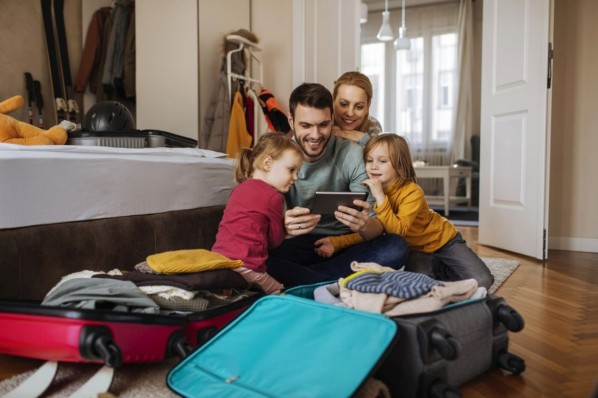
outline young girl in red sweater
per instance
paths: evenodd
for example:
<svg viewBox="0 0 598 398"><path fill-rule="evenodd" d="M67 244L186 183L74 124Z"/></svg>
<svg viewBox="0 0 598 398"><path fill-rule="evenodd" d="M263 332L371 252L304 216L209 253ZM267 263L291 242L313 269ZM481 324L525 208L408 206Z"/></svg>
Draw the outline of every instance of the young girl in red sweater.
<svg viewBox="0 0 598 398"><path fill-rule="evenodd" d="M460 280L472 278L477 279L478 285L489 289L494 279L486 265L470 247L450 221L429 208L422 189L416 182L416 175L412 163L412 159L407 141L401 136L389 133L370 138L364 149L364 157L368 179L364 181L375 200L374 210L377 218L382 222L385 232L404 236L410 251L407 270L424 272L435 279L444 280ZM360 241L359 233L325 238L315 243L321 245L316 249L320 255L327 257L343 248ZM418 263L434 264L433 258L438 266L432 268L420 267Z"/></svg>
<svg viewBox="0 0 598 398"><path fill-rule="evenodd" d="M225 209L212 250L234 260L243 260L244 266L235 269L249 282L257 284L267 294L276 293L284 287L267 273L265 262L268 255L268 249L278 246L285 238L283 219L285 207L283 193L288 191L295 181L303 160L302 152L296 143L279 133L270 133L260 137L252 149L244 148L238 152L235 168L235 177L239 184L232 190Z"/></svg>

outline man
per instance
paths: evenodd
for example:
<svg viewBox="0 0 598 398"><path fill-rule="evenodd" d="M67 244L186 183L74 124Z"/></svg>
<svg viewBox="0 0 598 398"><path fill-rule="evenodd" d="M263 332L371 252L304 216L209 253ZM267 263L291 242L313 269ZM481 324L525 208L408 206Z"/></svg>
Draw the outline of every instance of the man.
<svg viewBox="0 0 598 398"><path fill-rule="evenodd" d="M267 263L268 273L287 287L337 279L353 273L350 267L352 261L373 262L396 269L400 268L406 261L408 250L404 239L398 235L384 234L382 224L370 214L373 198L364 201L356 200L354 204L361 207L362 211L341 205L334 215L311 214L309 208L316 191L367 191L367 187L362 183L367 177L361 148L358 144L332 135L333 117L333 102L331 93L324 86L314 83L303 83L292 92L289 103L290 110L289 121L292 136L302 149L304 161L294 185L285 196L287 208L284 219L284 225L288 238L279 247L270 251ZM334 254L331 258L321 258L316 252L316 241L326 236L346 234L351 232L359 232L365 241Z"/></svg>

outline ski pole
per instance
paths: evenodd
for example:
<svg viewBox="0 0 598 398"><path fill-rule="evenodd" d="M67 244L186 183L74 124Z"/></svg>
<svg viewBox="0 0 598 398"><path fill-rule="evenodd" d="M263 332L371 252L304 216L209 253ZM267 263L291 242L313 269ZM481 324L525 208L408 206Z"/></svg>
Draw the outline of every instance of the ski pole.
<svg viewBox="0 0 598 398"><path fill-rule="evenodd" d="M32 101L33 103L33 79L31 73L27 72L25 72L25 78L27 95L28 107L29 119L29 123L32 124L34 123L33 118Z"/></svg>
<svg viewBox="0 0 598 398"><path fill-rule="evenodd" d="M38 111L38 124L40 128L44 128L43 109L43 99L41 91L41 83L37 80L36 79L33 83L33 90L36 104Z"/></svg>

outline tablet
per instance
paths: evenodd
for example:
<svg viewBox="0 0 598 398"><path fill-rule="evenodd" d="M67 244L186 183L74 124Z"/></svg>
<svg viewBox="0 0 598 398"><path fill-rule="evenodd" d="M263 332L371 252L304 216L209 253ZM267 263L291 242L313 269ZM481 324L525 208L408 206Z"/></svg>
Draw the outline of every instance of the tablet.
<svg viewBox="0 0 598 398"><path fill-rule="evenodd" d="M365 201L368 194L367 192L316 192L316 193L311 205L311 214L332 214L338 210L338 206L346 206L361 210L361 208L353 204L353 200L357 199Z"/></svg>

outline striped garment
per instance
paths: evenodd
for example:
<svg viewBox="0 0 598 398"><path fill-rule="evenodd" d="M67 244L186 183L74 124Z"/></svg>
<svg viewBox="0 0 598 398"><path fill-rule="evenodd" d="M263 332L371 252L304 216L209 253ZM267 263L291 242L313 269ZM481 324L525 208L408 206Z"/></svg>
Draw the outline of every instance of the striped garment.
<svg viewBox="0 0 598 398"><path fill-rule="evenodd" d="M352 278L347 278L345 285L348 289L366 293L383 293L392 296L407 299L416 298L429 292L434 285L443 285L443 283L423 274L404 271L395 271L393 272L364 272Z"/></svg>

